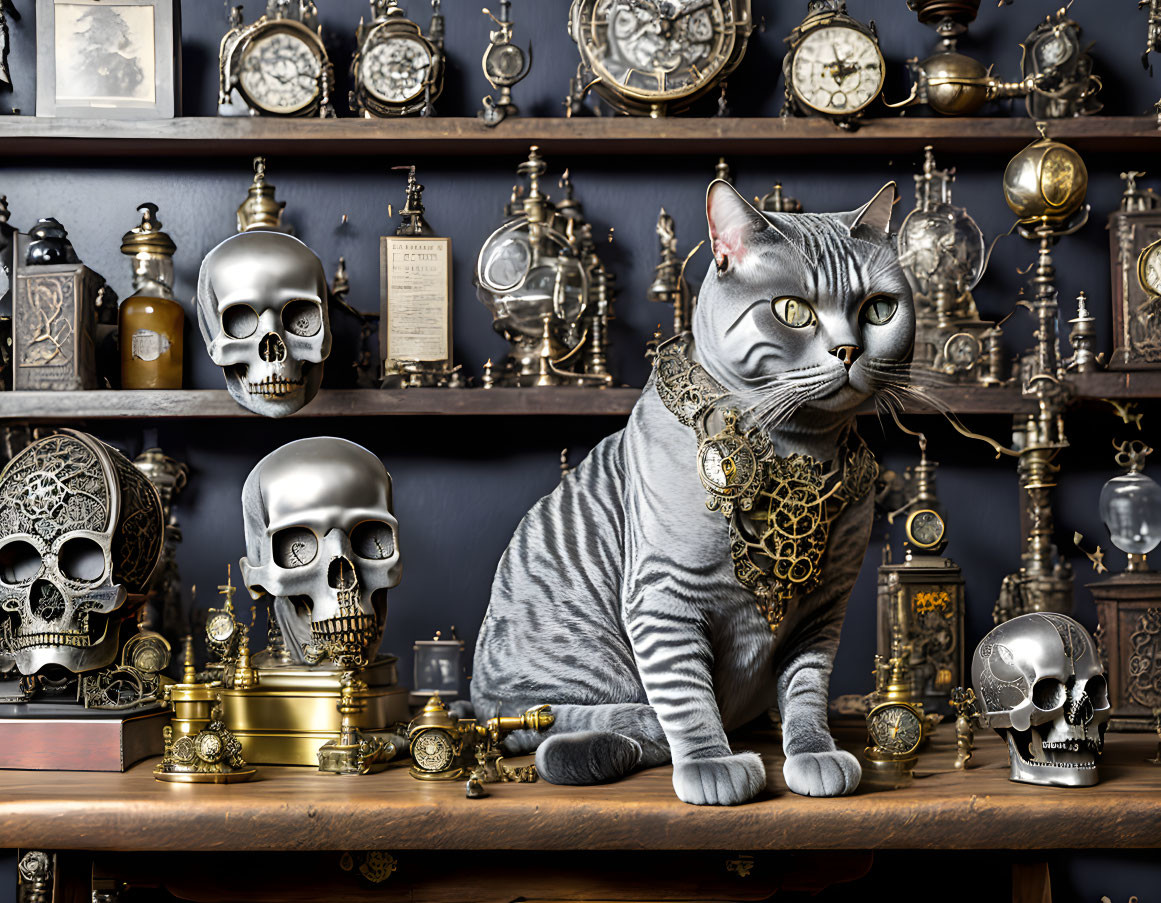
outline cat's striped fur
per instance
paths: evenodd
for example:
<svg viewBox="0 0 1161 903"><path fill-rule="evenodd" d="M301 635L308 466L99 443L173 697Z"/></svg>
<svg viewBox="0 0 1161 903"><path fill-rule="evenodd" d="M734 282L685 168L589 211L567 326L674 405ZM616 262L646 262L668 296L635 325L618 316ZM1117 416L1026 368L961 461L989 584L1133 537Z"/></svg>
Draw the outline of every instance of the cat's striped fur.
<svg viewBox="0 0 1161 903"><path fill-rule="evenodd" d="M849 593L862 562L871 523L871 497L850 504L833 523L819 588L791 602L778 632L772 635L750 592L736 582L729 556L728 522L707 507L696 469L696 438L663 405L651 379L624 430L607 438L523 519L500 563L475 653L471 695L477 717L518 713L535 704L551 703L557 722L546 735L519 735L512 743L520 751L535 748L541 776L557 783L597 783L642 767L673 761L676 794L690 803L727 804L748 800L765 786L765 769L756 753L732 753L725 734L777 705L782 712L787 784L798 793L833 796L855 788L860 770L852 755L836 750L826 724L829 676ZM705 280L694 320L695 358L770 430L778 454L804 453L828 461L859 404L893 379L909 355L914 330L910 294L888 234L893 184L859 212L827 215L758 214L724 182L714 182L708 197L710 227L716 263ZM790 329L771 312L771 300L785 295L806 300L817 318L812 328ZM871 327L861 311L868 296L895 298L898 307L889 323ZM836 356L847 345L860 349L849 367Z"/></svg>

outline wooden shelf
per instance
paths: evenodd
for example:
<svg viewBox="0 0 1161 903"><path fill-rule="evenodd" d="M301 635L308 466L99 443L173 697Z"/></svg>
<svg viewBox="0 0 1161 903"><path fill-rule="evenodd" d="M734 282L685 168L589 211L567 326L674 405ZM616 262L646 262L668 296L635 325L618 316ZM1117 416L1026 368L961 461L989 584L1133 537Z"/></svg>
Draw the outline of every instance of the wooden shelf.
<svg viewBox="0 0 1161 903"><path fill-rule="evenodd" d="M758 750L766 762L768 788L763 798L735 807L698 807L681 803L673 793L671 767L654 768L609 786L575 787L546 784L490 784L488 800L466 799L463 782L420 782L409 776L405 763L378 775L340 780L311 768L261 767L254 782L223 787L158 783L152 777L153 759L142 762L124 774L0 771L0 846L42 849L132 851L423 850L881 850L973 850L1150 848L1161 846L1161 793L1157 792L1157 769L1144 761L1156 751L1155 735L1108 734L1097 787L1059 789L1009 782L1006 745L990 731L977 733L977 750L966 772L954 770L955 744L952 725L941 725L915 768L916 782L900 790L873 792L862 788L849 798L817 799L788 793L782 780L783 756L769 734L739 737L738 748ZM865 728L839 732L840 745L861 753Z"/></svg>
<svg viewBox="0 0 1161 903"><path fill-rule="evenodd" d="M392 120L337 119L333 120L193 117L147 121L64 119L13 116L0 118L0 157L53 156L147 158L162 156L232 156L257 154L315 156L524 154L530 144L538 144L546 153L591 154L699 154L766 155L811 153L854 154L916 153L926 144L954 154L1012 153L1037 137L1034 121L1026 118L887 118L867 120L856 132L845 132L825 120L789 118L679 118L655 120L635 117L565 118L514 118L493 129L472 118L411 118ZM1048 135L1066 141L1082 152L1154 152L1161 149L1161 132L1151 117L1090 117L1049 122Z"/></svg>
<svg viewBox="0 0 1161 903"><path fill-rule="evenodd" d="M640 388L599 389L566 387L541 388L435 389L376 390L372 389L322 390L312 402L292 417L368 417L402 415L498 415L627 416L640 394ZM259 417L237 404L225 390L189 390L14 391L0 394L0 420L43 421L178 418L194 419Z"/></svg>

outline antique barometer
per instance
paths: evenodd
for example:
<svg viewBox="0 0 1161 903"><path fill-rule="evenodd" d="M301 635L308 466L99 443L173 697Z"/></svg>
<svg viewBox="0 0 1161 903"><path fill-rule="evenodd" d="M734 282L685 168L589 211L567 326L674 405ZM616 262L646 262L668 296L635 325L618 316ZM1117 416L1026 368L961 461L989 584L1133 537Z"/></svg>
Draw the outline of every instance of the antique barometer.
<svg viewBox="0 0 1161 903"><path fill-rule="evenodd" d="M230 29L221 41L219 61L219 115L232 116L331 117L335 116L331 94L334 82L333 69L323 43L316 5L310 0L268 0L266 13L254 23L245 26L242 21L242 6L234 7L230 15Z"/></svg>
<svg viewBox="0 0 1161 903"><path fill-rule="evenodd" d="M373 20L368 24L360 23L356 36L357 51L352 59L350 105L352 110L366 118L402 116L417 114L432 115L433 105L442 91L444 74L444 20L440 12L440 0L432 0L432 18L428 35L424 35L419 25L408 18L395 0L372 0Z"/></svg>
<svg viewBox="0 0 1161 903"><path fill-rule="evenodd" d="M875 25L862 23L847 14L845 0L810 0L806 17L786 39L789 49L783 61L786 97L781 115L825 116L844 128L855 128L858 120L881 93L885 77L885 62L879 46Z"/></svg>
<svg viewBox="0 0 1161 903"><path fill-rule="evenodd" d="M752 26L750 0L574 0L570 13L570 34L580 50L581 64L576 84L593 90L611 106L622 113L658 117L682 111L718 87L742 60Z"/></svg>

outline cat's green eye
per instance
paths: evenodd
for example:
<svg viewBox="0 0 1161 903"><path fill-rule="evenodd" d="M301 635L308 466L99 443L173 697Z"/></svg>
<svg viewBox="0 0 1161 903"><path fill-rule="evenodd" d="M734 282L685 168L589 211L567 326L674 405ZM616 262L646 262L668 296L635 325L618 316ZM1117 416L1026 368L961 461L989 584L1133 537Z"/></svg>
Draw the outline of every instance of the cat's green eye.
<svg viewBox="0 0 1161 903"><path fill-rule="evenodd" d="M776 298L772 303L772 309L776 317L783 323L792 328L802 328L812 325L816 322L815 314L809 303L801 299L790 297Z"/></svg>
<svg viewBox="0 0 1161 903"><path fill-rule="evenodd" d="M866 301L863 308L863 316L867 322L873 325L884 325L892 319L898 307L898 302L892 297L885 295L875 295Z"/></svg>

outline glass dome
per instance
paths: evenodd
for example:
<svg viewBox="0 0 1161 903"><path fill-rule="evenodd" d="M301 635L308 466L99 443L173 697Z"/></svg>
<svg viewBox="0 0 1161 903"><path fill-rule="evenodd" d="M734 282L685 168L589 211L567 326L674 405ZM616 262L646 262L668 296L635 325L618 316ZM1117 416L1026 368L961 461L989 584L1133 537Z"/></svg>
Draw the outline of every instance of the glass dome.
<svg viewBox="0 0 1161 903"><path fill-rule="evenodd" d="M986 247L983 232L964 209L948 203L936 202L910 212L902 224L899 235L900 262L911 279L914 289L922 294L930 294L935 277L952 282L960 292L973 289L983 275Z"/></svg>
<svg viewBox="0 0 1161 903"><path fill-rule="evenodd" d="M1129 472L1110 479L1102 489L1099 504L1100 514L1114 545L1123 552L1143 555L1152 551L1161 541L1161 485L1143 473Z"/></svg>

